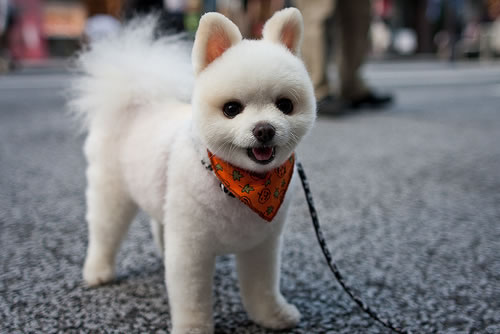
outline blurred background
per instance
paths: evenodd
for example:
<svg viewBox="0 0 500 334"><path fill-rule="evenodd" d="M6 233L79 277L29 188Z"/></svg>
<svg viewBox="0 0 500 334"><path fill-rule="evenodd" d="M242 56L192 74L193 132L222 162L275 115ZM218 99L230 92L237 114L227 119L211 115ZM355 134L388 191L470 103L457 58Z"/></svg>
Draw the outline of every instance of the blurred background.
<svg viewBox="0 0 500 334"><path fill-rule="evenodd" d="M76 74L69 69L75 54L91 41L115 32L136 13L161 12L158 33L183 32L191 39L203 12L217 10L237 23L245 37L259 38L265 20L283 6L299 5L304 15L306 44L319 35L306 22L324 25L342 21L340 35L334 34L327 68L313 57L322 55L321 45L301 49L313 81L318 101L324 100L326 113L320 111L315 127L296 152L308 175L327 243L347 282L365 302L394 323L415 333L500 334L500 0L338 0L333 11L333 0L204 0L0 0L0 333L106 332L127 333L167 333L170 323L162 260L155 252L147 216L140 214L118 256L116 282L91 290L82 281L81 272L87 241L85 218L85 161L82 150L84 139L66 110L67 90ZM314 236L304 198L299 193L294 199L283 244L282 286L284 295L299 307L303 317L298 327L286 333L297 334L326 333L345 334L388 333L353 304L329 273ZM240 301L233 257L225 255L217 260L214 289L215 326L217 334L251 334L272 333L250 322ZM356 112L343 115L335 112L338 97L346 99ZM367 44L371 44L367 63L361 81L359 73ZM329 89L326 73L341 89L339 94ZM353 87L365 95L353 99ZM346 7L364 5L348 12Z"/></svg>
<svg viewBox="0 0 500 334"><path fill-rule="evenodd" d="M219 11L236 22L246 37L259 37L263 23L276 10L286 6L293 5L293 1L275 0L166 0L162 1L142 0L136 1L110 0L0 0L0 72L20 66L45 64L68 57L78 50L86 35L110 31L134 12L146 12L152 9L161 9L167 25L179 31L195 32L200 14L208 11ZM372 56L384 59L398 57L427 57L445 59L492 59L500 57L500 0L373 0L371 30Z"/></svg>

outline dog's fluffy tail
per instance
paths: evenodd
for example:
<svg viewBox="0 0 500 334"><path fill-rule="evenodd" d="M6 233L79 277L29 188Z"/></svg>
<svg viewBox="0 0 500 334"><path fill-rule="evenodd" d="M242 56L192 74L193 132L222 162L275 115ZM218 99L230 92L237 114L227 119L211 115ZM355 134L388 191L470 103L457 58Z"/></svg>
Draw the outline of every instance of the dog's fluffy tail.
<svg viewBox="0 0 500 334"><path fill-rule="evenodd" d="M181 36L169 36L155 39L154 33L157 20L153 15L133 20L117 34L93 43L88 51L82 52L77 61L78 69L81 72L73 82L71 87L69 107L72 112L82 120L85 128L97 117L102 116L113 119L120 116L128 107L171 99L187 102L192 94L193 78L190 60L191 43L184 41Z"/></svg>

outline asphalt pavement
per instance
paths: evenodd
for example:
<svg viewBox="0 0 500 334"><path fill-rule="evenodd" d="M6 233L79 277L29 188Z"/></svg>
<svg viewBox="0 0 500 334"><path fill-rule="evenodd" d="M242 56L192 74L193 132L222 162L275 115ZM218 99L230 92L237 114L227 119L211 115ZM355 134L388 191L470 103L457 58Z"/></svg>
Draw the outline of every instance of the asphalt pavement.
<svg viewBox="0 0 500 334"><path fill-rule="evenodd" d="M306 169L329 247L347 282L366 303L396 324L416 333L500 333L500 64L415 62L369 64L365 73L373 87L396 94L396 104L387 110L365 110L339 118L321 115L313 131L298 150L298 157ZM71 76L64 71L51 69L0 76L0 333L102 332L111 333L167 333L170 323L163 264L154 248L147 218L141 213L134 223L118 257L116 282L102 287L87 288L80 277L87 241L87 229L85 221L83 137L65 112L65 91ZM303 196L295 195L283 249L282 288L284 295L301 310L303 317L299 327L284 333L390 333L360 310L341 289L329 272L316 241ZM249 321L239 298L233 257L225 256L218 259L215 278L214 301L216 333L271 333Z"/></svg>

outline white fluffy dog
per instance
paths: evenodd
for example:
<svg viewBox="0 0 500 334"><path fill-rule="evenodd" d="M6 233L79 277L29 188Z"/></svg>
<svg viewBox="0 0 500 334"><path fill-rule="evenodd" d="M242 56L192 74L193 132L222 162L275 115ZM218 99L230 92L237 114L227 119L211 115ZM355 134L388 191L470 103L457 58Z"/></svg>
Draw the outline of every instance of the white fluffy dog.
<svg viewBox="0 0 500 334"><path fill-rule="evenodd" d="M215 12L202 16L192 51L192 69L186 56L187 44L173 37L154 39L152 19L137 21L112 38L98 42L79 59L84 74L75 80L74 89L77 95L70 104L85 119L88 135L84 149L88 163L87 212L89 244L82 275L89 286L95 286L113 280L115 256L130 223L139 207L151 216L155 240L164 256L166 268L166 281L173 325L172 333L212 333L212 279L216 255L235 253L243 303L251 319L263 326L276 329L293 327L298 323L301 313L280 294L279 277L281 235L292 193L284 180L272 195L259 193L258 202L274 197L282 201L276 206L267 206L267 212L257 212L249 206L248 199L237 194L238 189L223 187L228 184L217 176L223 162L234 167L235 179L264 179L276 171L279 175L287 162L293 164L293 153L298 143L311 128L315 119L316 108L312 85L299 54L303 30L302 16L298 10L290 8L278 12L265 24L262 40L243 40L240 31L230 20ZM247 195L258 190L250 183L240 190ZM264 217L274 209L273 219ZM185 102L191 96L191 105Z"/></svg>

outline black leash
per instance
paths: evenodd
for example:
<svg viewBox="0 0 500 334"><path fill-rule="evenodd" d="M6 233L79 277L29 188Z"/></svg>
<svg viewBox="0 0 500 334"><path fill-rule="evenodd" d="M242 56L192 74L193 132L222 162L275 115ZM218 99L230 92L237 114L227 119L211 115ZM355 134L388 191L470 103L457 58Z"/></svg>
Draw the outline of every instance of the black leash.
<svg viewBox="0 0 500 334"><path fill-rule="evenodd" d="M373 319L396 333L403 334L411 334L409 331L395 327L390 320L383 319L373 310L354 294L350 287L345 284L344 279L336 265L333 261L332 257L324 238L319 224L319 220L317 214L313 201L313 199L304 170L300 162L297 162L296 164L303 188L309 209L313 225L316 233L317 239L319 243L328 265L333 274L343 289L359 307Z"/></svg>

